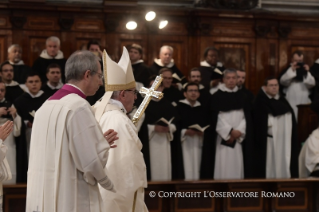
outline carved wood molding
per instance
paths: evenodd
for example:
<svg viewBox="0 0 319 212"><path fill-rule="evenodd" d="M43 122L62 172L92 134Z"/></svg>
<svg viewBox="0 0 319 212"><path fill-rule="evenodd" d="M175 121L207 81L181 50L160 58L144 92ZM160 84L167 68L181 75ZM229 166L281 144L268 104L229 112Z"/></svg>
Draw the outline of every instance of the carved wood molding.
<svg viewBox="0 0 319 212"><path fill-rule="evenodd" d="M22 29L24 25L27 21L27 18L26 17L18 16L11 16L10 19L10 21L13 27L18 29Z"/></svg>
<svg viewBox="0 0 319 212"><path fill-rule="evenodd" d="M118 16L107 16L104 22L105 28L107 32L115 32L118 26L119 26L119 22L122 17L121 18L118 14Z"/></svg>
<svg viewBox="0 0 319 212"><path fill-rule="evenodd" d="M218 9L222 9L241 10L249 10L257 7L258 3L258 0L201 0L196 3L196 6L206 7L210 7Z"/></svg>
<svg viewBox="0 0 319 212"><path fill-rule="evenodd" d="M74 19L72 18L59 18L58 22L61 28L61 29L66 30L70 30L72 27L74 23Z"/></svg>
<svg viewBox="0 0 319 212"><path fill-rule="evenodd" d="M289 26L280 26L278 29L279 36L283 38L287 38L289 34L291 31L291 27Z"/></svg>
<svg viewBox="0 0 319 212"><path fill-rule="evenodd" d="M202 35L210 35L210 32L213 27L212 26L210 23L200 23L199 26L200 31Z"/></svg>
<svg viewBox="0 0 319 212"><path fill-rule="evenodd" d="M267 35L270 31L270 26L268 25L256 25L254 28L255 31L257 36L262 37L266 37Z"/></svg>
<svg viewBox="0 0 319 212"><path fill-rule="evenodd" d="M154 21L150 21L149 23L148 20L145 24L146 27L150 33L157 33L159 28L158 27L158 23Z"/></svg>
<svg viewBox="0 0 319 212"><path fill-rule="evenodd" d="M188 32L189 35L196 35L196 33L199 28L199 18L194 15L193 13L189 13L185 24L186 24L186 28Z"/></svg>

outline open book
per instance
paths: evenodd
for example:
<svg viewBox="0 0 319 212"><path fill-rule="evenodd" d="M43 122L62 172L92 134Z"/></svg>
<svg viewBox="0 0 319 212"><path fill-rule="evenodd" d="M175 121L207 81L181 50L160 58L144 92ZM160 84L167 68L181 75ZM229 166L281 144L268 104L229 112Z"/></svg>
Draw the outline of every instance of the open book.
<svg viewBox="0 0 319 212"><path fill-rule="evenodd" d="M196 124L190 126L187 128L197 130L203 132L211 125L204 126L206 127L201 127L200 125Z"/></svg>
<svg viewBox="0 0 319 212"><path fill-rule="evenodd" d="M169 121L162 117L163 118L161 118L157 121L156 122L157 125L166 126L170 125L172 121L173 121L175 117L172 117Z"/></svg>
<svg viewBox="0 0 319 212"><path fill-rule="evenodd" d="M174 78L178 81L181 82L185 77L184 75L181 79L175 72L172 76Z"/></svg>

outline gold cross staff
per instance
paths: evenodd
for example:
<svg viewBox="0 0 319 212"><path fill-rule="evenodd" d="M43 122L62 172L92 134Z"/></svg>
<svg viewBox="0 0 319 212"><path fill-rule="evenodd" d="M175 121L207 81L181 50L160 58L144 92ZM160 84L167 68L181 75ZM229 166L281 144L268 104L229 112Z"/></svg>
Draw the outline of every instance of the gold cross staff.
<svg viewBox="0 0 319 212"><path fill-rule="evenodd" d="M139 92L142 94L146 95L145 96L143 101L134 115L132 119L133 124L135 124L135 126L145 111L149 103L152 98L160 99L163 97L163 93L158 91L156 91L160 85L163 79L161 75L159 76L157 76L150 89L148 89L144 87L141 88Z"/></svg>

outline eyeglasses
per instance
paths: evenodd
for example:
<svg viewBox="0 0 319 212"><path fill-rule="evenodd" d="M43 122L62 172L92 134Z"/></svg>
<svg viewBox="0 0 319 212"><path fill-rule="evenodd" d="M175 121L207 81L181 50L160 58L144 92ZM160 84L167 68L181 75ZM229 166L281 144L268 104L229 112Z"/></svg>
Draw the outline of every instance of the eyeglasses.
<svg viewBox="0 0 319 212"><path fill-rule="evenodd" d="M134 94L135 95L139 94L138 93L138 91L136 90L124 90L127 91L132 91Z"/></svg>
<svg viewBox="0 0 319 212"><path fill-rule="evenodd" d="M104 78L103 74L97 73L97 74L99 78L100 79L104 80Z"/></svg>

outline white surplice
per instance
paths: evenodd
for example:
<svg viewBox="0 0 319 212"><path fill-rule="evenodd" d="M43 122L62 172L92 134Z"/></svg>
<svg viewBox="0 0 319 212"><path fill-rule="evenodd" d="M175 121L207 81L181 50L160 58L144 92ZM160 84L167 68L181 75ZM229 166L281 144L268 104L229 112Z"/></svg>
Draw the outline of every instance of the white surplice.
<svg viewBox="0 0 319 212"><path fill-rule="evenodd" d="M21 128L21 118L17 113L17 115L13 121L13 130L5 140L4 142L7 148L7 155L6 157L11 170L12 176L11 180L4 181L3 184L15 184L16 182L17 173L16 168L16 147L15 138L13 137L17 137L20 136ZM9 119L5 118L0 118L0 125L3 125Z"/></svg>
<svg viewBox="0 0 319 212"><path fill-rule="evenodd" d="M219 112L218 117L216 129L217 134L216 145L215 165L214 170L214 179L243 179L244 177L243 150L242 152L242 142L245 138L246 128L246 122L244 114L243 109L242 109L225 112ZM221 144L223 138L226 141L230 139L230 135L231 129L237 130L242 133L241 137L237 139L234 148L229 147ZM237 92L238 89L237 85L233 90L228 89L224 84L221 84L219 88L220 90L228 92Z"/></svg>
<svg viewBox="0 0 319 212"><path fill-rule="evenodd" d="M116 100L110 99L99 122L103 130L114 129L118 134L119 139L116 142L117 147L109 151L109 156L105 171L112 181L115 187L116 193L113 193L101 188L101 194L105 207L105 211L120 212L132 212L133 206L135 204L135 212L147 212L148 210L144 202L144 190L147 186L146 167L141 149L142 149L142 144L137 134L137 130L135 126L126 114L126 111L122 103ZM100 106L98 102L95 106L96 107ZM135 191L136 193L136 197L134 201Z"/></svg>
<svg viewBox="0 0 319 212"><path fill-rule="evenodd" d="M312 76L310 72L307 72L307 76L303 79L303 82L299 82L292 80L297 76L297 72L292 70L291 66L286 72L280 79L280 83L284 86L285 86L284 90L283 90L286 95L286 98L289 103L293 109L297 121L298 117L298 109L297 105L306 104L310 104L311 102L309 96L311 92L310 89L315 86L315 80L313 76Z"/></svg>
<svg viewBox="0 0 319 212"><path fill-rule="evenodd" d="M152 125L148 124L149 144L150 158L151 180L156 181L162 181L171 180L172 178L172 173L171 166L172 168L171 159L171 148L170 143L173 139L173 134L176 130L176 126L174 124L170 124L168 125L169 129L169 133L161 133L155 132L155 125Z"/></svg>
<svg viewBox="0 0 319 212"><path fill-rule="evenodd" d="M198 180L200 176L200 168L202 152L203 141L203 137L198 135L197 134L193 136L185 135L185 133L187 129L182 129L181 132L181 137L183 157L185 180ZM190 105L189 101L185 100L181 100L179 101L189 105ZM197 100L193 107L201 106L201 105Z"/></svg>
<svg viewBox="0 0 319 212"><path fill-rule="evenodd" d="M70 94L58 100L48 100L37 110L33 124L30 149L28 176L27 198L26 211L57 212L67 211L71 212L105 212L97 183L104 187L103 188L112 190L113 186L111 182L104 171L109 148L109 144L105 139L88 102L76 94Z"/></svg>

